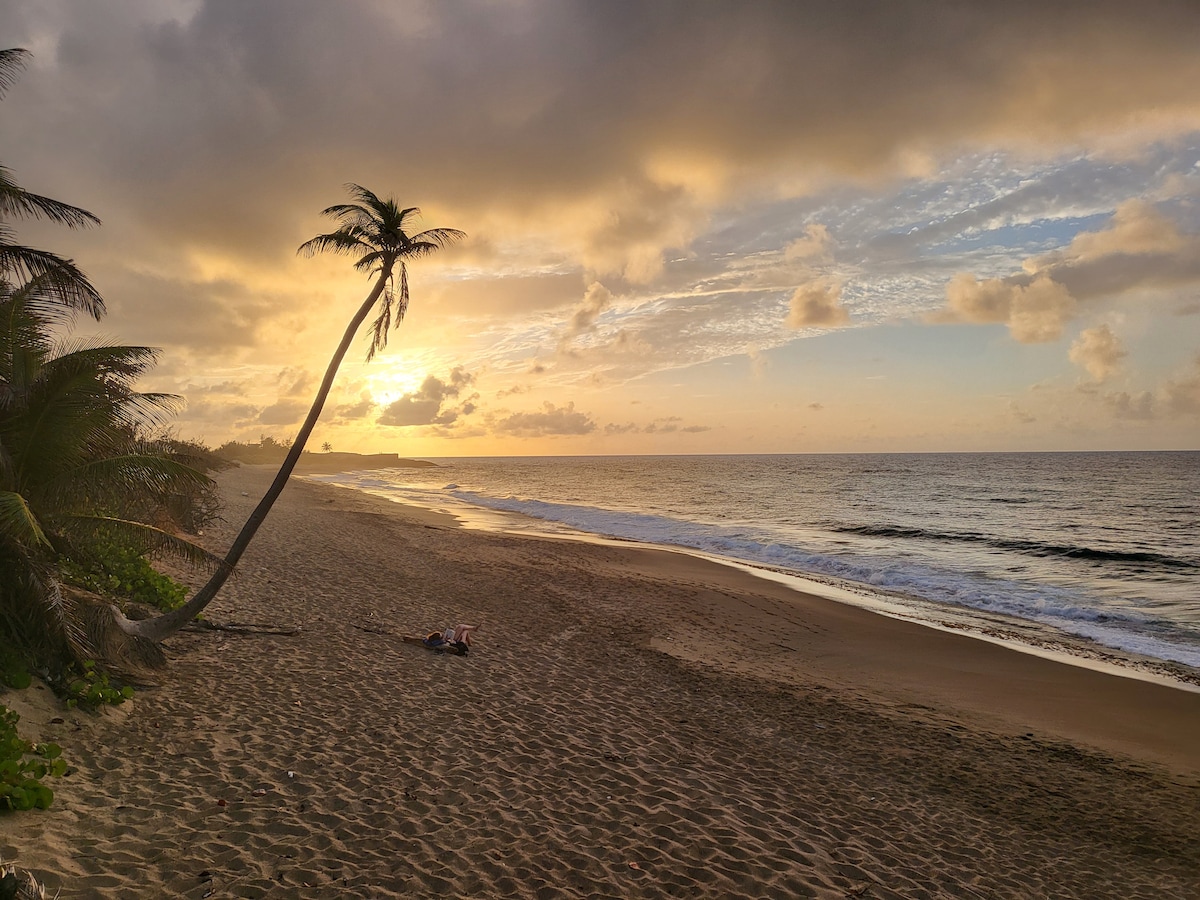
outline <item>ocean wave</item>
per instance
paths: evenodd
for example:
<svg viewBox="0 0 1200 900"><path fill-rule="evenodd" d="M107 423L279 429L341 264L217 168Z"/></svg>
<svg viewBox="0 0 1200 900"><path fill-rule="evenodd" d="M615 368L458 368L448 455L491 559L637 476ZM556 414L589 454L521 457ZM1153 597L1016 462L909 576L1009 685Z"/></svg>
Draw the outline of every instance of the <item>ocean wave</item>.
<svg viewBox="0 0 1200 900"><path fill-rule="evenodd" d="M830 523L828 527L834 532L869 537L879 537L980 544L1040 557L1058 557L1105 562L1147 564L1180 571L1200 571L1200 562L1147 551L1105 550L1065 544L1054 544L1029 540L1017 540L970 532L949 532L907 527L883 525L845 525Z"/></svg>
<svg viewBox="0 0 1200 900"><path fill-rule="evenodd" d="M823 576L839 582L867 586L899 598L905 597L1037 621L1089 625L1089 634L1124 635L1126 645L1143 647L1150 645L1176 653L1168 658L1180 661L1195 659L1200 650L1175 649L1152 636L1160 621L1133 612L1099 608L1069 588L1012 581L914 563L909 560L853 553L825 553L755 533L752 529L703 524L671 518L512 497L494 497L471 491L453 491L451 495L470 504L556 522L579 531L641 542L682 547L803 576ZM1187 652L1187 660L1178 657Z"/></svg>

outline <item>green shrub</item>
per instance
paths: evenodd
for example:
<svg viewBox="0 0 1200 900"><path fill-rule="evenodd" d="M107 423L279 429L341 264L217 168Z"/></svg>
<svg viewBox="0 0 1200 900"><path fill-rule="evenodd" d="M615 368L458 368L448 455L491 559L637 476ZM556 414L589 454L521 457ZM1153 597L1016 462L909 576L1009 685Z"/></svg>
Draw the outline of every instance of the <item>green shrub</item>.
<svg viewBox="0 0 1200 900"><path fill-rule="evenodd" d="M134 689L127 685L119 688L112 684L107 673L96 668L95 662L91 660L84 660L79 671L75 675L67 680L63 691L68 708L79 706L93 710L103 705L119 705L134 696Z"/></svg>
<svg viewBox="0 0 1200 900"><path fill-rule="evenodd" d="M187 588L166 575L159 573L137 549L119 544L113 540L102 543L94 558L82 560L61 560L61 569L64 579L69 583L102 595L130 600L168 611L183 605L187 595Z"/></svg>
<svg viewBox="0 0 1200 900"><path fill-rule="evenodd" d="M61 747L52 743L35 744L19 738L16 727L20 716L0 704L0 811L11 810L47 809L53 801L54 793L42 780L67 774L68 768L61 756Z"/></svg>

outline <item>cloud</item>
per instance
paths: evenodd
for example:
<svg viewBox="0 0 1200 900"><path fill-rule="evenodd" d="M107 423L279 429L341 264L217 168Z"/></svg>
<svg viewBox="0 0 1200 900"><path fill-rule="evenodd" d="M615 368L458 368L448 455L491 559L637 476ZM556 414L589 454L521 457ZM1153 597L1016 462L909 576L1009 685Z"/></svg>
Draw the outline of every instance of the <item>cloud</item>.
<svg viewBox="0 0 1200 900"><path fill-rule="evenodd" d="M359 402L352 404L343 404L336 407L333 412L334 421L352 421L367 418L377 406L375 402L367 397Z"/></svg>
<svg viewBox="0 0 1200 900"><path fill-rule="evenodd" d="M1066 324L1077 315L1083 303L1147 288L1167 288L1200 282L1200 235L1185 234L1149 202L1135 198L1119 205L1104 230L1078 233L1065 248L1026 259L1021 273L979 281L974 274L960 273L951 280L946 288L947 309L930 317L934 321L1007 324L1012 337L1023 344L1058 340Z"/></svg>
<svg viewBox="0 0 1200 900"><path fill-rule="evenodd" d="M1080 4L725 2L596 3L591 0L465 4L294 1L56 2L6 6L9 42L35 49L31 67L4 100L4 159L28 187L95 210L105 228L28 242L60 250L92 272L114 311L104 326L123 341L166 347L170 377L240 378L252 371L255 409L305 393L273 378L283 365L320 370L351 309L370 288L345 259L295 260L295 246L330 225L317 211L345 199L341 183L352 180L425 209L425 225L462 227L472 242L413 264L413 308L389 353L409 370L443 373L383 411L343 391L334 417L461 426L469 400L438 393L452 364L463 361L496 391L533 378L519 369L535 363L538 388L568 389L580 407L601 410L582 391L597 383L647 390L638 375L693 367L755 349L779 374L801 350L794 329L868 325L945 306L960 321L997 321L1021 340L1051 340L1100 298L1197 284L1195 161L1200 114L1200 58L1193 43L1200 12L1193 0L1094 0L1079 28ZM1180 290L1138 320L1148 347L1169 327L1149 320L1165 306L1195 310ZM714 398L713 415L743 415L744 401L729 383ZM945 292L955 273L970 273L957 311ZM1104 226L1096 222L1125 198L1140 195L1160 203L1122 206ZM575 355L553 355L566 329ZM363 427L365 443L390 439Z"/></svg>
<svg viewBox="0 0 1200 900"><path fill-rule="evenodd" d="M123 5L119 15L88 2L12 11L11 42L56 48L38 57L5 114L37 110L57 148L46 168L89 179L89 202L133 204L155 238L216 245L249 256L296 244L295 221L325 204L349 158L345 139L377 110L380 84L391 112L353 151L353 178L366 182L384 173L404 184L418 165L424 193L496 242L552 221L594 270L621 271L635 280L654 271L664 248L684 245L716 200L763 188L765 171L793 180L792 192L829 174L876 179L924 171L937 148L1000 142L1021 146L1077 141L1133 122L1168 133L1196 126L1200 63L1192 45L1196 19L1187 2L1133 6L1122 0L1099 0L1088 7L1088 29L1078 28L1074 4L935 4L906 0L866 16L858 4L661 2L631 5L560 1L551 15L539 4L335 4L298 0L288 3L199 3L166 15L148 3ZM429 152L410 164L394 152L416 133ZM59 138L59 122L75 122L70 133L95 137L77 151Z"/></svg>
<svg viewBox="0 0 1200 900"><path fill-rule="evenodd" d="M1104 400L1116 417L1120 419L1140 420L1144 421L1154 419L1156 414L1154 397L1148 390L1132 395L1127 392L1118 392L1105 395Z"/></svg>
<svg viewBox="0 0 1200 900"><path fill-rule="evenodd" d="M1009 406L1009 414L1020 424L1026 425L1035 423L1037 421L1036 417L1022 408L1014 401L1010 401Z"/></svg>
<svg viewBox="0 0 1200 900"><path fill-rule="evenodd" d="M1120 342L1106 324L1082 332L1070 348L1069 357L1071 361L1085 369L1095 381L1104 381L1118 369L1121 361L1127 354Z"/></svg>
<svg viewBox="0 0 1200 900"><path fill-rule="evenodd" d="M584 413L575 410L573 402L569 402L566 406L558 407L547 401L540 412L516 412L496 420L493 425L496 433L526 438L568 435L581 435L593 432L597 428L592 419Z"/></svg>
<svg viewBox="0 0 1200 900"><path fill-rule="evenodd" d="M666 416L654 420L644 425L631 422L623 424L609 423L604 426L604 432L608 435L641 434L670 434L678 432L687 433L698 433L711 430L711 426L699 425L681 426L683 419L678 416Z"/></svg>
<svg viewBox="0 0 1200 900"><path fill-rule="evenodd" d="M1194 361L1190 372L1182 374L1179 378L1170 380L1164 385L1163 393L1167 409L1173 414L1181 416L1200 415L1200 355Z"/></svg>
<svg viewBox="0 0 1200 900"><path fill-rule="evenodd" d="M955 321L978 323L1005 323L1015 340L1024 343L1053 341L1061 336L1063 328L1075 313L1078 304L1064 286L1042 274L1024 283L996 278L980 282L972 275L960 274L947 287L947 300Z"/></svg>
<svg viewBox="0 0 1200 900"><path fill-rule="evenodd" d="M286 367L280 371L277 379L281 392L286 396L306 395L312 393L316 385L315 377L306 370L294 367Z"/></svg>
<svg viewBox="0 0 1200 900"><path fill-rule="evenodd" d="M751 346L746 352L750 362L751 373L753 377L760 380L766 377L771 367L770 358L758 346Z"/></svg>
<svg viewBox="0 0 1200 900"><path fill-rule="evenodd" d="M1153 391L1146 390L1133 394L1122 391L1104 395L1103 400L1118 419L1146 420L1170 418L1183 419L1200 416L1200 356L1196 356L1188 368L1175 377L1167 379Z"/></svg>
<svg viewBox="0 0 1200 900"><path fill-rule="evenodd" d="M310 404L302 401L288 400L281 400L264 408L257 415L257 420L260 424L269 426L288 425L298 423L310 407Z"/></svg>
<svg viewBox="0 0 1200 900"><path fill-rule="evenodd" d="M425 292L423 302L440 315L485 316L505 316L543 311L560 307L577 295L580 279L578 271L566 273L494 274L481 272L469 280L459 280L436 284ZM503 258L489 261L489 265L504 265L507 261Z"/></svg>
<svg viewBox="0 0 1200 900"><path fill-rule="evenodd" d="M401 427L424 425L447 425L456 421L460 415L468 415L476 409L473 401L469 400L458 407L444 407L446 401L457 398L465 387L469 386L474 380L474 376L466 372L460 367L456 367L451 373L448 381L444 381L433 375L428 375L418 390L403 396L385 407L377 421L378 425Z"/></svg>
<svg viewBox="0 0 1200 900"><path fill-rule="evenodd" d="M832 261L832 239L826 226L814 223L807 226L805 232L805 236L790 243L785 249L785 258L791 260L802 260L809 263L819 263Z"/></svg>
<svg viewBox="0 0 1200 900"><path fill-rule="evenodd" d="M835 327L849 323L849 313L840 305L841 287L838 283L825 279L816 279L796 289L791 297L786 324L792 328L819 327Z"/></svg>
<svg viewBox="0 0 1200 900"><path fill-rule="evenodd" d="M559 342L560 351L564 350L578 336L589 333L593 330L597 319L602 312L611 306L613 298L611 293L601 282L593 282L586 290L584 298L572 315Z"/></svg>

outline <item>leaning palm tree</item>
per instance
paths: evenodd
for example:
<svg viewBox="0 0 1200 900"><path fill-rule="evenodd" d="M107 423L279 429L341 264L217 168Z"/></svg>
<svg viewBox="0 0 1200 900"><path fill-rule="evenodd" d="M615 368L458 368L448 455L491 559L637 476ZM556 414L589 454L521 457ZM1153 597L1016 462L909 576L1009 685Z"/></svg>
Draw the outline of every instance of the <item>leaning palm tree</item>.
<svg viewBox="0 0 1200 900"><path fill-rule="evenodd" d="M340 222L337 230L311 238L298 248L298 254L309 257L324 251L357 257L354 268L374 278L373 287L352 318L330 362L310 410L272 484L242 528L226 555L224 564L183 607L155 618L136 622L121 620L120 625L128 634L159 642L187 624L210 603L231 573L286 484L319 417L341 363L356 335L372 310L377 310L366 360L385 347L389 329L399 325L410 303L406 261L429 255L466 237L464 232L442 227L412 234L408 231L421 214L417 207L401 208L393 198L383 199L355 183L346 187L356 202L331 206L322 212Z"/></svg>

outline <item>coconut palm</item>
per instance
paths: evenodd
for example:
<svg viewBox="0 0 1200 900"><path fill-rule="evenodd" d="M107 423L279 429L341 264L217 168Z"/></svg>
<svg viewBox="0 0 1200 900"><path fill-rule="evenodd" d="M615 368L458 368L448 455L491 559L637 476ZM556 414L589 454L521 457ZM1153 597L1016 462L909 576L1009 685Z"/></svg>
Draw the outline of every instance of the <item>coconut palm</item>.
<svg viewBox="0 0 1200 900"><path fill-rule="evenodd" d="M211 602L241 557L290 477L322 410L344 356L371 311L376 309L367 361L386 346L389 329L399 325L410 303L406 261L429 255L465 237L465 232L441 227L410 234L409 230L420 215L418 207L401 208L393 198L383 199L357 184L348 184L347 189L355 202L331 206L321 213L335 219L341 226L332 232L316 236L300 246L297 253L309 257L324 251L357 257L353 267L375 279L372 288L351 319L333 355L310 410L270 488L245 523L225 556L225 563L183 607L153 619L136 622L119 621L125 632L158 642L184 626Z"/></svg>
<svg viewBox="0 0 1200 900"><path fill-rule="evenodd" d="M86 650L86 641L73 618L59 581L57 565L62 557L86 558L97 544L112 537L141 551L169 550L191 559L220 563L204 550L149 522L175 496L193 491L210 480L137 434L160 424L178 408L180 397L135 391L132 384L153 364L158 351L146 347L106 345L95 341L59 342L55 335L66 314L48 286L55 282L50 274L16 287L0 281L0 566L7 576L0 585L0 628L35 657L58 662Z"/></svg>

